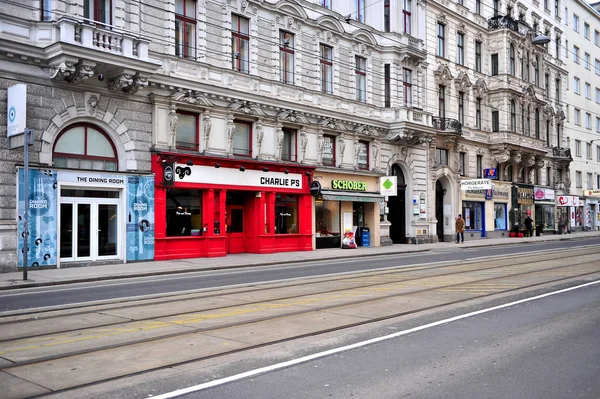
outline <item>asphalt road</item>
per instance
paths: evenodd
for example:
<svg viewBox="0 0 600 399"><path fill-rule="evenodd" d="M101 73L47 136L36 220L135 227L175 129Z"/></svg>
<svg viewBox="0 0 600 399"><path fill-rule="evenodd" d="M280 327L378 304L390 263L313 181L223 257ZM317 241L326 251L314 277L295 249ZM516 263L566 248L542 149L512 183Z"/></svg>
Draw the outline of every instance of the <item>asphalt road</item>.
<svg viewBox="0 0 600 399"><path fill-rule="evenodd" d="M173 293L207 288L224 287L236 285L351 272L447 261L453 261L493 256L507 256L531 252L572 248L588 245L600 245L600 237L586 239L557 241L485 247L441 249L427 252L340 260L325 260L317 262L283 264L275 266L262 266L231 270L195 272L181 275L148 277L134 279L104 281L66 286L46 287L0 292L0 311L7 311L100 301L104 300Z"/></svg>
<svg viewBox="0 0 600 399"><path fill-rule="evenodd" d="M359 398L363 399L410 398L595 398L600 397L600 306L600 283L590 286L451 322L267 373L181 396L188 399L319 398Z"/></svg>

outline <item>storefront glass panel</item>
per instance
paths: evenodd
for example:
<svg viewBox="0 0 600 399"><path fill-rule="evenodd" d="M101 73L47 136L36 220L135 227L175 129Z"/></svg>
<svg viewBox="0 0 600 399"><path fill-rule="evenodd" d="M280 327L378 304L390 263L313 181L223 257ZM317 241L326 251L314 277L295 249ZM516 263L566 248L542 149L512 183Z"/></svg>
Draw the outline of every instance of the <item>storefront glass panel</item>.
<svg viewBox="0 0 600 399"><path fill-rule="evenodd" d="M167 219L166 234L168 237L179 236L194 236L201 235L202 229L201 198L201 191L193 190L183 190L171 189L167 191L166 212L166 221Z"/></svg>
<svg viewBox="0 0 600 399"><path fill-rule="evenodd" d="M294 234L298 233L298 198L296 195L278 194L276 195L275 210L275 222L276 234Z"/></svg>
<svg viewBox="0 0 600 399"><path fill-rule="evenodd" d="M337 201L324 201L318 200L315 202L316 220L316 236L319 237L340 236L340 203Z"/></svg>
<svg viewBox="0 0 600 399"><path fill-rule="evenodd" d="M60 258L71 258L73 255L73 204L60 204L60 227Z"/></svg>
<svg viewBox="0 0 600 399"><path fill-rule="evenodd" d="M506 230L507 228L506 211L506 204L502 203L494 203L494 229L497 230Z"/></svg>
<svg viewBox="0 0 600 399"><path fill-rule="evenodd" d="M540 205L536 212L536 216L541 216L540 224L544 230L555 230L555 209L554 205Z"/></svg>
<svg viewBox="0 0 600 399"><path fill-rule="evenodd" d="M463 211L462 213L465 220L465 230L482 231L482 208L482 203L475 202L471 202L463 201Z"/></svg>
<svg viewBox="0 0 600 399"><path fill-rule="evenodd" d="M90 230L91 222L91 204L77 204L77 257L90 257Z"/></svg>
<svg viewBox="0 0 600 399"><path fill-rule="evenodd" d="M98 204L98 256L113 256L117 255L118 227L118 210L116 204ZM140 227L147 230L150 226L144 225Z"/></svg>

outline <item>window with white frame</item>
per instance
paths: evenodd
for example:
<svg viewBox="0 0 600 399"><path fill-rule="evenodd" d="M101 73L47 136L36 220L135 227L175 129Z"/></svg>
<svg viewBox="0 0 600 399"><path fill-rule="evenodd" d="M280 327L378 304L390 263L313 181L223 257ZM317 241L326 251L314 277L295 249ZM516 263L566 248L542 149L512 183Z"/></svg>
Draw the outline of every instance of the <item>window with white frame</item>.
<svg viewBox="0 0 600 399"><path fill-rule="evenodd" d="M84 18L93 21L108 25L112 24L112 0L84 0ZM188 3L192 3L191 5L195 10L195 0L187 0ZM177 0L176 5L181 3L185 0ZM179 9L178 10L176 6L176 14L178 13ZM108 26L104 27L109 28Z"/></svg>
<svg viewBox="0 0 600 399"><path fill-rule="evenodd" d="M412 12L412 0L403 0L403 11L402 9L403 17L403 33L408 34L410 35L412 30L411 18Z"/></svg>
<svg viewBox="0 0 600 399"><path fill-rule="evenodd" d="M591 129L591 115L590 113L586 113L586 121L585 125L586 129Z"/></svg>
<svg viewBox="0 0 600 399"><path fill-rule="evenodd" d="M320 44L320 56L319 60L321 69L321 91L325 93L332 94L333 92L333 48L324 44Z"/></svg>
<svg viewBox="0 0 600 399"><path fill-rule="evenodd" d="M284 31L280 30L279 35L280 64L280 81L284 83L294 84L294 59L295 55L294 46L294 34Z"/></svg>
<svg viewBox="0 0 600 399"><path fill-rule="evenodd" d="M234 70L246 73L249 73L249 19L232 14L232 23L231 21L232 29L231 31L232 35L232 66Z"/></svg>
<svg viewBox="0 0 600 399"><path fill-rule="evenodd" d="M578 188L582 188L582 172L580 171L576 171L576 187Z"/></svg>
<svg viewBox="0 0 600 399"><path fill-rule="evenodd" d="M596 89L595 99L596 103L599 103L600 105L600 88L596 88L595 91Z"/></svg>
<svg viewBox="0 0 600 399"><path fill-rule="evenodd" d="M585 68L589 70L591 67L591 65L590 54L586 53L584 53L584 64Z"/></svg>
<svg viewBox="0 0 600 399"><path fill-rule="evenodd" d="M577 157L581 157L581 141L579 140L575 140L575 154Z"/></svg>
<svg viewBox="0 0 600 399"><path fill-rule="evenodd" d="M590 25L588 23L584 23L584 35L585 39L589 40L590 38Z"/></svg>
<svg viewBox="0 0 600 399"><path fill-rule="evenodd" d="M574 62L579 64L580 63L579 48L578 46L573 46L573 56Z"/></svg>
<svg viewBox="0 0 600 399"><path fill-rule="evenodd" d="M52 9L52 1L50 0L42 0L40 1L41 11L41 21L51 21L53 20Z"/></svg>
<svg viewBox="0 0 600 399"><path fill-rule="evenodd" d="M585 95L586 99L591 99L591 86L590 84L586 82L585 85Z"/></svg>
<svg viewBox="0 0 600 399"><path fill-rule="evenodd" d="M600 161L600 145L596 145L596 149L597 157L596 159L599 163Z"/></svg>
<svg viewBox="0 0 600 399"><path fill-rule="evenodd" d="M367 95L366 78L366 66L367 60L364 58L359 56L355 56L355 73L356 95L356 100L363 102L366 102Z"/></svg>
<svg viewBox="0 0 600 399"><path fill-rule="evenodd" d="M458 33L457 36L457 63L460 65L464 65L464 43L465 35L462 33Z"/></svg>
<svg viewBox="0 0 600 399"><path fill-rule="evenodd" d="M435 151L435 160L437 165L448 165L448 150L446 149L440 148L436 148Z"/></svg>
<svg viewBox="0 0 600 399"><path fill-rule="evenodd" d="M175 56L193 59L196 58L196 0L175 0ZM86 0L86 3L95 3L99 0Z"/></svg>
<svg viewBox="0 0 600 399"><path fill-rule="evenodd" d="M515 132L516 132L516 104L515 100L511 100L510 105L510 131Z"/></svg>
<svg viewBox="0 0 600 399"><path fill-rule="evenodd" d="M403 71L403 89L404 101L406 106L411 106L412 104L413 97L412 88L412 71L409 69L404 68Z"/></svg>
<svg viewBox="0 0 600 399"><path fill-rule="evenodd" d="M600 117L596 117L596 132L599 132L600 134Z"/></svg>
<svg viewBox="0 0 600 399"><path fill-rule="evenodd" d="M296 150L297 146L296 141L297 133L294 129L282 128L283 134L281 156L281 160L286 161L292 162L296 162Z"/></svg>
<svg viewBox="0 0 600 399"><path fill-rule="evenodd" d="M365 21L365 11L366 5L365 7L366 0L355 0L356 14L356 20L359 22L364 23Z"/></svg>
<svg viewBox="0 0 600 399"><path fill-rule="evenodd" d="M573 14L573 27L574 31L579 32L579 17L575 14Z"/></svg>
<svg viewBox="0 0 600 399"><path fill-rule="evenodd" d="M233 154L236 155L251 157L252 155L252 126L250 122L245 122L235 121L234 123L235 127L233 141Z"/></svg>
<svg viewBox="0 0 600 399"><path fill-rule="evenodd" d="M480 41L475 41L475 69L478 73L482 71L482 42Z"/></svg>
<svg viewBox="0 0 600 399"><path fill-rule="evenodd" d="M581 118L580 114L580 110L576 108L574 108L574 123L577 125L581 125L581 121L580 118Z"/></svg>
<svg viewBox="0 0 600 399"><path fill-rule="evenodd" d="M576 77L574 77L574 93L576 94L580 94L580 78Z"/></svg>
<svg viewBox="0 0 600 399"><path fill-rule="evenodd" d="M595 60L595 73L598 75L600 75L600 60L596 59Z"/></svg>
<svg viewBox="0 0 600 399"><path fill-rule="evenodd" d="M594 35L594 42L596 46L600 46L600 32L597 30L595 30Z"/></svg>
<svg viewBox="0 0 600 399"><path fill-rule="evenodd" d="M437 56L441 57L445 57L445 25L439 22L437 24Z"/></svg>
<svg viewBox="0 0 600 399"><path fill-rule="evenodd" d="M590 143L586 143L586 159L592 159L592 144Z"/></svg>

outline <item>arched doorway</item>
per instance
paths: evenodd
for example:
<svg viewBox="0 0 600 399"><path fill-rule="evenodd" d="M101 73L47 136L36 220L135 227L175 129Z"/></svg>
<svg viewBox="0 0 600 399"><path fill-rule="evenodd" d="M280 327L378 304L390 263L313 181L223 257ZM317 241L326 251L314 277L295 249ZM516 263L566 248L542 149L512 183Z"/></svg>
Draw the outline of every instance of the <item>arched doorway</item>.
<svg viewBox="0 0 600 399"><path fill-rule="evenodd" d="M393 176L397 176L397 195L395 196L389 197L388 204L389 212L388 219L391 224L390 229L390 238L394 244L402 244L407 243L406 232L406 198L405 200L406 187L404 175L399 165L395 164L392 167L391 173Z"/></svg>
<svg viewBox="0 0 600 399"><path fill-rule="evenodd" d="M439 242L444 242L444 225L443 227L444 219L444 189L440 180L436 180L436 220L437 218L436 232Z"/></svg>

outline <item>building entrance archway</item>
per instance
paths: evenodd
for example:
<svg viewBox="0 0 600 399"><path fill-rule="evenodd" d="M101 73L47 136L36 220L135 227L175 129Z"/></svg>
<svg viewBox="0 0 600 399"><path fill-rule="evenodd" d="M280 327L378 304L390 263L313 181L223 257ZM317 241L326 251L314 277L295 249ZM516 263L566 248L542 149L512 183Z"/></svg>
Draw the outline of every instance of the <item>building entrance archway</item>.
<svg viewBox="0 0 600 399"><path fill-rule="evenodd" d="M444 229L443 225L444 221L444 193L445 191L440 180L436 180L436 218L437 222L436 229L436 234L438 238L438 242L444 242Z"/></svg>
<svg viewBox="0 0 600 399"><path fill-rule="evenodd" d="M406 187L404 175L399 165L395 164L392 167L391 173L393 176L397 176L397 195L389 197L388 202L388 206L389 210L388 219L391 224L390 229L390 238L394 244L403 244L407 243L406 230Z"/></svg>

